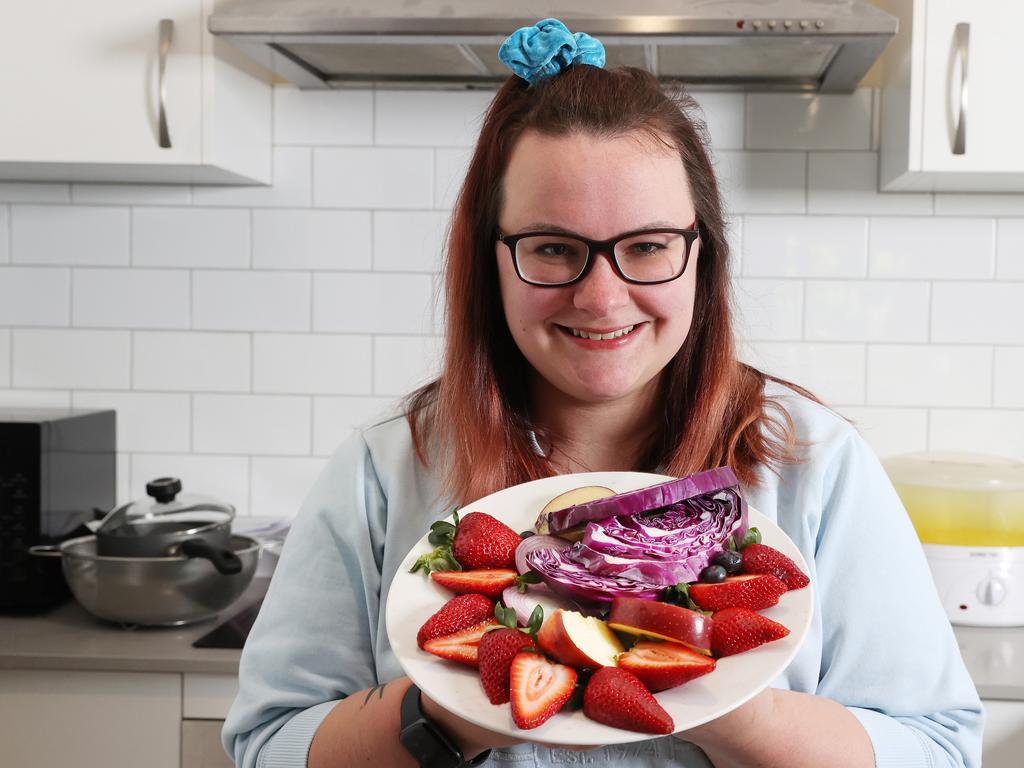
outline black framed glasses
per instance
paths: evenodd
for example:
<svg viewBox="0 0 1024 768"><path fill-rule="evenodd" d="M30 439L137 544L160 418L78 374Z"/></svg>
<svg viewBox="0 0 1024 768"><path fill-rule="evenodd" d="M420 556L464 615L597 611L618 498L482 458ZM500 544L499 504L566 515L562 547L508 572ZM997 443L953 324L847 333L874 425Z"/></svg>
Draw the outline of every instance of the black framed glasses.
<svg viewBox="0 0 1024 768"><path fill-rule="evenodd" d="M675 280L685 272L690 251L699 234L696 220L688 229L648 229L629 232L610 240L598 241L562 233L544 232L528 232L511 235L498 235L497 240L509 247L518 278L529 284L544 287L566 286L582 280L594 265L594 254L606 253L619 277L632 284L657 284Z"/></svg>

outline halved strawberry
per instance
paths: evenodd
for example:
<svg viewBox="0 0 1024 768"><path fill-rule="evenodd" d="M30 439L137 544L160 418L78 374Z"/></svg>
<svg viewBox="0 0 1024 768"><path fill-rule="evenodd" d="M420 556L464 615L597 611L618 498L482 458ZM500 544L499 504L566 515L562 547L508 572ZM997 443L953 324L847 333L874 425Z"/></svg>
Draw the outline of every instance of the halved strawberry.
<svg viewBox="0 0 1024 768"><path fill-rule="evenodd" d="M788 556L770 546L758 543L752 543L742 549L742 572L749 574L771 574L783 581L790 590L806 587L810 580Z"/></svg>
<svg viewBox="0 0 1024 768"><path fill-rule="evenodd" d="M671 734L674 730L674 723L670 715L661 706L639 678L631 671L617 667L602 667L593 674L584 692L583 713L591 719L613 727L653 734Z"/></svg>
<svg viewBox="0 0 1024 768"><path fill-rule="evenodd" d="M712 614L712 650L716 657L728 656L743 652L775 640L781 639L789 634L788 628L754 611L744 608L727 608Z"/></svg>
<svg viewBox="0 0 1024 768"><path fill-rule="evenodd" d="M550 662L542 655L530 652L521 652L514 657L510 669L510 697L513 720L520 729L531 729L539 726L563 708L574 692L577 676L576 671L570 667Z"/></svg>
<svg viewBox="0 0 1024 768"><path fill-rule="evenodd" d="M719 583L707 583L701 582L690 584L688 591L690 597L700 609L716 611L732 607L742 607L757 611L777 604L781 595L788 591L785 583L771 574L750 574L728 577Z"/></svg>
<svg viewBox="0 0 1024 768"><path fill-rule="evenodd" d="M423 644L423 650L442 658L475 667L479 665L479 646L482 639L486 636L488 628L499 625L497 620L492 618L484 621L453 634L434 638L427 641Z"/></svg>
<svg viewBox="0 0 1024 768"><path fill-rule="evenodd" d="M530 635L518 629L505 628L486 632L479 642L478 661L481 683L486 694L493 705L508 703L510 699L510 671L514 657L525 649L533 645L534 641Z"/></svg>
<svg viewBox="0 0 1024 768"><path fill-rule="evenodd" d="M469 594L454 597L430 617L421 627L417 635L417 643L420 648L424 647L425 642L434 638L450 635L477 624L493 616L494 604L491 600L481 595Z"/></svg>
<svg viewBox="0 0 1024 768"><path fill-rule="evenodd" d="M715 659L693 651L678 643L666 642L639 641L629 651L619 656L617 662L618 667L632 672L651 691L660 691L675 687L715 670Z"/></svg>
<svg viewBox="0 0 1024 768"><path fill-rule="evenodd" d="M508 586L515 585L518 573L512 569L478 569L466 571L433 571L430 575L435 582L457 594L480 594L496 600Z"/></svg>

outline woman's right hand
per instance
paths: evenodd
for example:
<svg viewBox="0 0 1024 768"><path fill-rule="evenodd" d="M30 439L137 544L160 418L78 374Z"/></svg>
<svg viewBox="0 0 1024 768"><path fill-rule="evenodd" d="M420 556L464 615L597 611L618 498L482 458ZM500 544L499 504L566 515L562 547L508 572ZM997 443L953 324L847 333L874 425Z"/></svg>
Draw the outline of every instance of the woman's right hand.
<svg viewBox="0 0 1024 768"><path fill-rule="evenodd" d="M423 693L421 703L424 714L457 742L467 761L487 749L507 747L522 744L524 740L491 731L464 720L443 707Z"/></svg>

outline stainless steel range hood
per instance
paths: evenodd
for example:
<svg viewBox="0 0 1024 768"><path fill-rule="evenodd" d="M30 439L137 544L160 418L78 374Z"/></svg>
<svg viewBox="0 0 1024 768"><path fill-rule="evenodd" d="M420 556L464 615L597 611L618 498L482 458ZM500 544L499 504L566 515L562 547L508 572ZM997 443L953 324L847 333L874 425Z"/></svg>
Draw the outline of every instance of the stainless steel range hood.
<svg viewBox="0 0 1024 768"><path fill-rule="evenodd" d="M495 0L220 0L208 22L210 31L237 46L275 72L305 89L372 87L493 88L510 74L495 56L501 43L513 30L551 16L561 19L571 30L589 32L605 44L609 66L624 64L645 67L665 80L682 80L691 85L819 92L851 92L897 30L897 18L861 0L561 0L556 3Z"/></svg>

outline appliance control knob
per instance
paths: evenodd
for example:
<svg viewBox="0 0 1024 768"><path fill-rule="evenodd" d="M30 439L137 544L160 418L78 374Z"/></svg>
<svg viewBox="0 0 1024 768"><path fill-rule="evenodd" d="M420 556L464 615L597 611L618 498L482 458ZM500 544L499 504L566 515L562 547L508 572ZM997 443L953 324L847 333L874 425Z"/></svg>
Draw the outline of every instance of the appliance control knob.
<svg viewBox="0 0 1024 768"><path fill-rule="evenodd" d="M1002 602L1006 596L1006 588L1002 580L996 577L989 577L980 583L976 591L978 598L984 605L995 606Z"/></svg>

